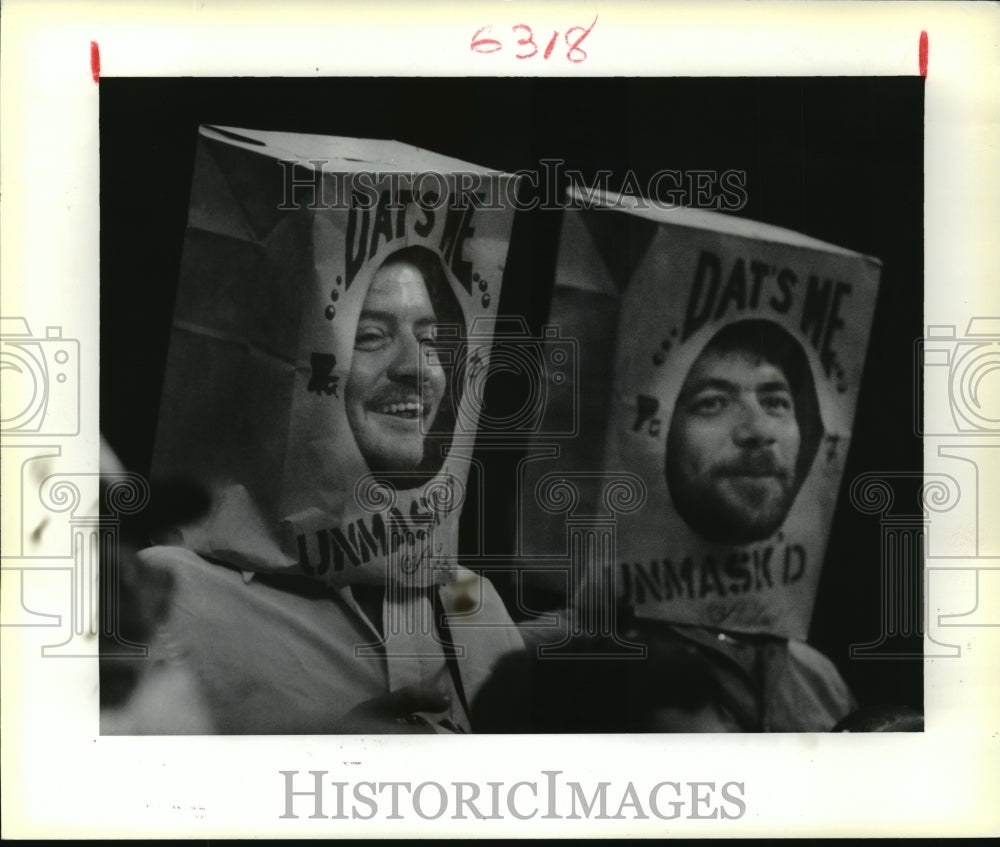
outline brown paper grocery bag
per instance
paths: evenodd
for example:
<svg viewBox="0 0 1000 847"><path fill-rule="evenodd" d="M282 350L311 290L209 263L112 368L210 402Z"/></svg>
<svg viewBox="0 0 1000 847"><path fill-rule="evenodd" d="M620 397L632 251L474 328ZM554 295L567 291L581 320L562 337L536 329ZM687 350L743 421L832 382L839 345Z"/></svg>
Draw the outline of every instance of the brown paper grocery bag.
<svg viewBox="0 0 1000 847"><path fill-rule="evenodd" d="M533 462L524 483L523 525L536 527L525 553L547 557L558 546L559 522L533 505L533 484L552 472L601 469L608 476L632 473L646 490L642 508L616 515L615 583L618 592L639 616L754 633L806 638L850 438L880 275L879 261L787 230L739 218L697 210L657 208L643 199L603 195L590 205L582 195L571 193L562 231L550 322L577 339L581 359L580 397L563 399L586 408L576 441L555 460ZM580 498L595 513L602 510L596 482ZM567 409L553 409L550 415L567 417Z"/></svg>
<svg viewBox="0 0 1000 847"><path fill-rule="evenodd" d="M478 409L476 392L467 391L471 362L488 363L490 319L496 312L512 220L514 180L502 174L395 142L203 126L199 135L186 236L153 462L153 476L192 476L210 489L214 503L207 519L181 529L180 544L249 571L303 572L337 585L390 578L413 586L447 580L454 560L458 523Z"/></svg>

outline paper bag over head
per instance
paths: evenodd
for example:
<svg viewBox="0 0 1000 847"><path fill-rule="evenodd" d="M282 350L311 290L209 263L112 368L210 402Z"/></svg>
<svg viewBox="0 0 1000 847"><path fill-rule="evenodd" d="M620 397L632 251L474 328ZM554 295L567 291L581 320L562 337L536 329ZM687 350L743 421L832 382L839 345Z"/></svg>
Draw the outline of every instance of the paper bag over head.
<svg viewBox="0 0 1000 847"><path fill-rule="evenodd" d="M184 249L153 461L153 477L191 476L213 492L213 509L201 523L180 529L183 543L201 554L247 570L303 572L336 585L397 579L420 585L449 579L472 442L479 398L469 387L469 360L488 362L490 335L469 329L496 314L513 215L511 177L396 142L204 126L200 128Z"/></svg>
<svg viewBox="0 0 1000 847"><path fill-rule="evenodd" d="M555 464L536 463L537 473L580 468L586 457L603 456L603 473L631 472L641 477L647 492L643 507L617 516L615 575L618 593L641 616L740 631L806 638L851 433L880 274L878 260L776 227L709 211L654 207L650 201L611 195L585 198L571 191L561 236L551 322L577 338L582 352L580 405L610 410L598 416L581 414L581 448L569 444Z"/></svg>

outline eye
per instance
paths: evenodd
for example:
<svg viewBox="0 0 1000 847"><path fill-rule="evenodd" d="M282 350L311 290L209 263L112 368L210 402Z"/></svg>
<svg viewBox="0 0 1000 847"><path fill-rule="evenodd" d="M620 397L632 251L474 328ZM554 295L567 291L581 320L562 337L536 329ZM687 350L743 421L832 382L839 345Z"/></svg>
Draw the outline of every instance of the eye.
<svg viewBox="0 0 1000 847"><path fill-rule="evenodd" d="M389 339L388 333L383 328L372 325L363 325L358 327L355 338L354 346L356 350L369 351L374 351L379 349L385 345Z"/></svg>
<svg viewBox="0 0 1000 847"><path fill-rule="evenodd" d="M436 339L433 326L421 329L414 334L419 343L420 342L429 346L433 346Z"/></svg>
<svg viewBox="0 0 1000 847"><path fill-rule="evenodd" d="M728 398L725 394L717 393L710 393L708 394L700 394L693 398L688 408L691 413L702 416L710 416L719 414L724 410L728 402Z"/></svg>
<svg viewBox="0 0 1000 847"><path fill-rule="evenodd" d="M790 395L783 393L775 393L762 396L761 400L761 404L765 410L774 415L784 415L792 412L793 408L792 400Z"/></svg>

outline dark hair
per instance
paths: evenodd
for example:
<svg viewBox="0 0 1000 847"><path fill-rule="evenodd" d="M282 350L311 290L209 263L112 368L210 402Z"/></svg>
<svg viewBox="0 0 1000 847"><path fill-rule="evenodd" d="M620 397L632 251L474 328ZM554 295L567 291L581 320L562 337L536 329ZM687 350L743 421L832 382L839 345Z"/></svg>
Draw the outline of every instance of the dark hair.
<svg viewBox="0 0 1000 847"><path fill-rule="evenodd" d="M752 319L732 323L719 330L701 352L711 352L722 355L733 353L748 353L756 356L781 370L789 384L793 398L796 419L800 434L800 447L796 465L796 489L808 472L824 433L812 372L801 344L786 330L775 322L761 319Z"/></svg>
<svg viewBox="0 0 1000 847"><path fill-rule="evenodd" d="M454 375L464 373L463 361L466 355L466 327L464 315L438 254L426 247L415 245L396 250L385 259L380 267L404 263L414 266L422 276L435 314L437 329L448 328L446 332L436 334L433 344L446 377L444 393L437 413L424 440L424 456L416 472L406 474L406 487L418 487L437 474L453 441L458 407L461 401L463 385Z"/></svg>
<svg viewBox="0 0 1000 847"><path fill-rule="evenodd" d="M700 353L699 359L707 353L723 356L734 353L754 357L781 370L789 385L799 434L799 447L787 502L790 507L810 469L823 435L823 429L812 371L801 344L783 328L772 321L755 319L741 321L725 326L715 334ZM682 387L672 417L668 434L664 469L667 485L678 513L698 534L709 540L741 543L755 539L761 528L752 529L732 526L719 519L720 513L701 497L685 488L683 474L678 473L674 444L677 412L684 400Z"/></svg>

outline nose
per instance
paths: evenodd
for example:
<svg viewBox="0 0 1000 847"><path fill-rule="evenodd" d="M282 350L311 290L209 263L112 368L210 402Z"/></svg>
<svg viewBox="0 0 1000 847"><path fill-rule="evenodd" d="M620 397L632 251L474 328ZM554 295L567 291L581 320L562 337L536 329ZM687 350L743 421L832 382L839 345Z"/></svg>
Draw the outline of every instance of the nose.
<svg viewBox="0 0 1000 847"><path fill-rule="evenodd" d="M757 448L775 443L774 420L755 399L745 399L738 404L732 434L733 440L738 446L748 448Z"/></svg>
<svg viewBox="0 0 1000 847"><path fill-rule="evenodd" d="M416 381L420 368L420 358L422 354L420 340L412 333L406 332L398 335L393 346L392 354L387 369L388 378L398 381Z"/></svg>

